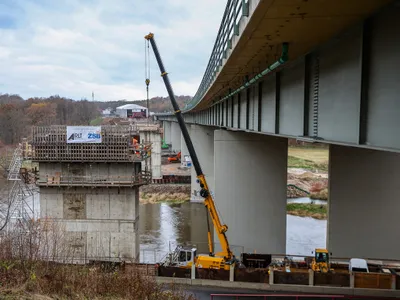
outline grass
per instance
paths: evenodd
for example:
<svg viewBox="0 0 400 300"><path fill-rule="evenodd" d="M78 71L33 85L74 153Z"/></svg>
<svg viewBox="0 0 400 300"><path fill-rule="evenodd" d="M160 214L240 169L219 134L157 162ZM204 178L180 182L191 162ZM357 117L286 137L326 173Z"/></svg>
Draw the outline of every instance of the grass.
<svg viewBox="0 0 400 300"><path fill-rule="evenodd" d="M317 219L326 219L327 217L327 205L313 204L292 203L288 203L287 206L287 213L293 215L303 217L311 217Z"/></svg>
<svg viewBox="0 0 400 300"><path fill-rule="evenodd" d="M310 170L328 171L329 149L319 148L295 147L289 147L288 152L288 168L300 168Z"/></svg>
<svg viewBox="0 0 400 300"><path fill-rule="evenodd" d="M288 167L291 168L299 168L308 170L312 171L316 170L321 171L328 171L328 163L316 163L313 161L296 157L292 156L288 156Z"/></svg>
<svg viewBox="0 0 400 300"><path fill-rule="evenodd" d="M295 157L301 159L313 162L318 164L327 163L329 159L329 149L325 148L320 148L298 147L289 147L288 154L289 152L289 156Z"/></svg>
<svg viewBox="0 0 400 300"><path fill-rule="evenodd" d="M96 126L101 125L103 119L100 117L98 117L90 121L90 125L92 126Z"/></svg>
<svg viewBox="0 0 400 300"><path fill-rule="evenodd" d="M25 299L30 300L67 299L76 300L80 299L117 300L127 299L136 300L152 299L169 300L195 300L194 296L188 294L178 286L166 286L158 284L153 276L147 276L148 269L143 269L139 265L127 263L98 262L93 264L74 264L75 260L80 259L80 254L76 255L74 246L70 242L65 233L63 226L51 220L44 219L24 224L24 230L3 232L0 241L0 299Z"/></svg>

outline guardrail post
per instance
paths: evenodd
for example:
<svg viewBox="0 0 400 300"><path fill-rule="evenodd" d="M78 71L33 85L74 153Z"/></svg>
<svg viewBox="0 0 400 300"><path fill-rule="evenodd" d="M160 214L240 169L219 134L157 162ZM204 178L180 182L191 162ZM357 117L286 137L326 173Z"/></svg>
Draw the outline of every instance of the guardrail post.
<svg viewBox="0 0 400 300"><path fill-rule="evenodd" d="M314 270L310 269L308 270L309 276L309 286L314 286Z"/></svg>
<svg viewBox="0 0 400 300"><path fill-rule="evenodd" d="M272 285L274 284L274 271L272 266L269 266L269 284Z"/></svg>
<svg viewBox="0 0 400 300"><path fill-rule="evenodd" d="M391 288L392 290L396 290L396 275L393 274L391 280Z"/></svg>
<svg viewBox="0 0 400 300"><path fill-rule="evenodd" d="M350 288L354 288L355 286L355 282L354 273L352 272L350 272Z"/></svg>
<svg viewBox="0 0 400 300"><path fill-rule="evenodd" d="M249 15L249 4L248 0L246 3L246 0L242 0L242 15L248 17Z"/></svg>
<svg viewBox="0 0 400 300"><path fill-rule="evenodd" d="M234 27L234 35L239 36L239 24L235 24Z"/></svg>
<svg viewBox="0 0 400 300"><path fill-rule="evenodd" d="M229 281L233 282L234 280L234 276L235 264L232 264L231 266L230 264Z"/></svg>
<svg viewBox="0 0 400 300"><path fill-rule="evenodd" d="M195 269L196 271L195 266L195 264L194 261L191 267L191 279L195 279Z"/></svg>

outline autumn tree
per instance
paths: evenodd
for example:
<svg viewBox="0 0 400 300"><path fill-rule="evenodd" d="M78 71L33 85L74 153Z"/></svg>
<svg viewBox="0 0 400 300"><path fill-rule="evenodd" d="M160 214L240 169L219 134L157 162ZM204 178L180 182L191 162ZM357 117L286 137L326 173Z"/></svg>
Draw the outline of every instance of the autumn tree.
<svg viewBox="0 0 400 300"><path fill-rule="evenodd" d="M24 113L24 109L22 105L12 104L2 104L0 107L0 139L6 144L14 144L19 142L23 136L27 131L26 127L27 123L27 119Z"/></svg>
<svg viewBox="0 0 400 300"><path fill-rule="evenodd" d="M27 110L27 116L29 117L31 125L35 126L46 125L51 125L55 123L56 117L56 105L51 103L46 103L40 102L42 103L32 103Z"/></svg>

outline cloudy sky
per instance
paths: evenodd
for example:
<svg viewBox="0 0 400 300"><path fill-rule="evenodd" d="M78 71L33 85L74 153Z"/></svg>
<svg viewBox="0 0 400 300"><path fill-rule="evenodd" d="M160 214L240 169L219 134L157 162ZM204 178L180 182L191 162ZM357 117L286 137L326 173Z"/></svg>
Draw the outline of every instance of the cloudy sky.
<svg viewBox="0 0 400 300"><path fill-rule="evenodd" d="M0 93L18 94L25 98L39 96L59 95L75 99L90 98L93 90L96 99L101 101L122 99L135 100L145 98L144 35L154 31L158 47L171 80L175 93L179 95L194 95L209 59L225 6L227 0L56 0L0 0ZM151 50L151 73L150 96L167 96L166 92Z"/></svg>

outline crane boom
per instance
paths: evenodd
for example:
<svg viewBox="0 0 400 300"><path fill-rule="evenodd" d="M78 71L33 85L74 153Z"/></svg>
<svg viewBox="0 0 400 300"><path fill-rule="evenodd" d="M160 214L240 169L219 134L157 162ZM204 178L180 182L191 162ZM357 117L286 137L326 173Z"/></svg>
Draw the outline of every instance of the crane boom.
<svg viewBox="0 0 400 300"><path fill-rule="evenodd" d="M222 250L219 254L224 257L225 261L231 261L234 257L232 251L230 250L229 243L225 234L228 229L226 225L221 223L219 216L216 209L215 203L210 192L196 153L185 123L180 109L176 101L174 93L168 77L168 74L165 69L159 52L155 41L153 32L148 34L144 38L149 41L152 47L154 53L165 85L173 107L174 113L176 117L186 144L189 153L201 188L200 195L205 198L204 204L209 213L221 244ZM208 235L209 251L211 256L214 256L210 229L208 229Z"/></svg>

